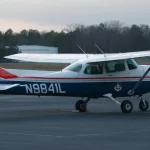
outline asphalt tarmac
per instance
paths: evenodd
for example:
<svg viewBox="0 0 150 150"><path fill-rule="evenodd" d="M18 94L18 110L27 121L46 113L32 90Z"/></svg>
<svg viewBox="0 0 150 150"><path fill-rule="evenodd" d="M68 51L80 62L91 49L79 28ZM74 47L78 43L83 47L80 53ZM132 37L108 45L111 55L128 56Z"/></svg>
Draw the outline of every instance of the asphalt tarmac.
<svg viewBox="0 0 150 150"><path fill-rule="evenodd" d="M135 107L131 114L123 114L120 110L120 106L107 99L97 100L93 100L89 102L88 107L88 113L79 113L74 111L74 105L77 99L73 98L57 97L42 97L40 98L32 96L1 96L0 99L0 150L128 150L150 150L150 111L143 113L139 111L138 106L138 101L134 98L132 98ZM146 95L144 99L149 99L150 95Z"/></svg>

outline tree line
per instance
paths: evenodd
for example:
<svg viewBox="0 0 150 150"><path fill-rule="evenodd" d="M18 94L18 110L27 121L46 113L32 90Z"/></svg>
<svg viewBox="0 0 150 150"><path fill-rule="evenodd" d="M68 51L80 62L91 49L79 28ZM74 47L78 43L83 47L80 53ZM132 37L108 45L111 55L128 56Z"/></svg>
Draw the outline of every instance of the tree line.
<svg viewBox="0 0 150 150"><path fill-rule="evenodd" d="M32 29L28 30L23 29L25 30L20 31L20 33L16 33L11 29L9 29L5 32L4 33L0 31L0 58L4 57L4 56L12 54L17 53L19 52L17 47L15 46L20 45L36 45L51 46L58 47L59 49L59 53L82 53L82 51L76 46L78 45L88 53L100 53L98 49L93 44L97 44L103 51L108 53L121 52L137 51L146 50L150 49L150 27L147 25L138 25L134 24L130 26L128 26L118 21L109 21L111 22L107 22L101 23L97 25L88 25L90 26L76 24L70 25L68 26L60 32L57 32L53 30L50 31L40 32L37 30Z"/></svg>

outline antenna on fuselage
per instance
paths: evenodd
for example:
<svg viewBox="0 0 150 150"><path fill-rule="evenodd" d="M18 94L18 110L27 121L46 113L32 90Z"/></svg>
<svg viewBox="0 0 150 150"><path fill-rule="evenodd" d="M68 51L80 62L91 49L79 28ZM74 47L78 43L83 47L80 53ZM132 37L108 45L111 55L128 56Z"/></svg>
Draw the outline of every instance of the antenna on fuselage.
<svg viewBox="0 0 150 150"><path fill-rule="evenodd" d="M96 44L94 44L97 49L103 54L104 54L105 58L106 56L106 55L102 49Z"/></svg>
<svg viewBox="0 0 150 150"><path fill-rule="evenodd" d="M78 45L76 46L85 54L87 59L88 59L88 56L82 48Z"/></svg>

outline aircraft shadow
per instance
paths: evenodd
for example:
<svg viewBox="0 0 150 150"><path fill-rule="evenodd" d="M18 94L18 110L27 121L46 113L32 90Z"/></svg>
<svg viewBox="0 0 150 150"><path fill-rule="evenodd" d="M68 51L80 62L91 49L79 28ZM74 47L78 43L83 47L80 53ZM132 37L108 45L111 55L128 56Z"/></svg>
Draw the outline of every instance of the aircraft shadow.
<svg viewBox="0 0 150 150"><path fill-rule="evenodd" d="M119 111L109 112L91 112L81 113L68 111L56 110L54 111L50 110L46 110L42 109L44 110L21 110L2 112L0 114L0 122L16 122L16 121L20 122L24 121L28 121L33 120L31 121L42 120L65 119L84 119L82 118L89 119L87 118L99 119L117 117L123 119L135 117L144 118L149 118L150 116L150 110L146 112L136 111L133 112L129 114L125 114Z"/></svg>

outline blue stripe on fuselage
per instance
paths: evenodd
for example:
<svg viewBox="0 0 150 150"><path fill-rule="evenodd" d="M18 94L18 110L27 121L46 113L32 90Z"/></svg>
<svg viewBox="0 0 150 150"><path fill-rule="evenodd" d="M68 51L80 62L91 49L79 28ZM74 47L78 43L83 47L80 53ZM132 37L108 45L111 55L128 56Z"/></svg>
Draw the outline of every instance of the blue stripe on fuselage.
<svg viewBox="0 0 150 150"><path fill-rule="evenodd" d="M116 97L124 97L129 96L127 93L129 90L133 88L137 81L123 82L116 82L118 81L112 82L85 82L83 81L79 83L75 82L59 82L59 84L56 80L56 82L36 82L18 81L14 81L2 80L1 79L0 84L15 84L26 85L24 86L20 86L9 89L5 91L1 91L1 94L5 94L24 95L35 95L54 96L63 96L82 97L94 97L92 98L102 97L104 94L111 93ZM150 81L143 81L137 90L135 94L144 94L150 92ZM115 88L117 85L118 83L121 88L121 89L117 91Z"/></svg>

